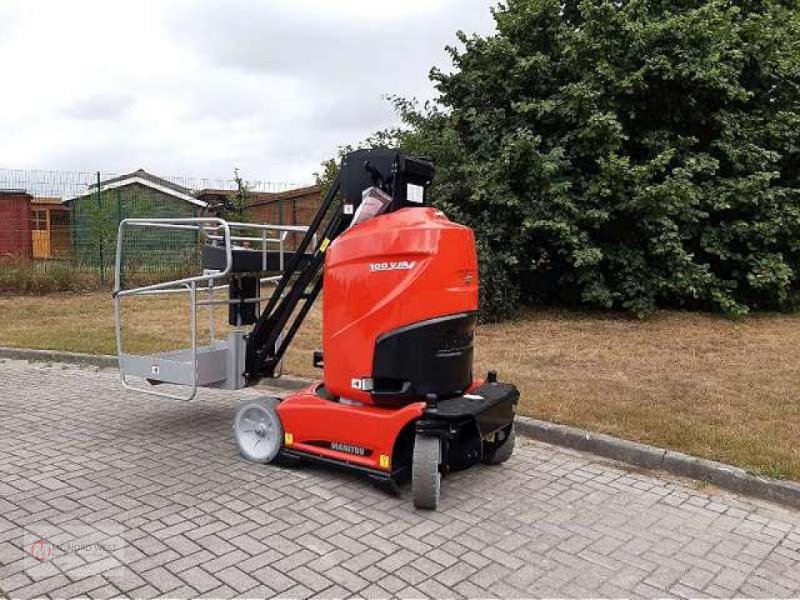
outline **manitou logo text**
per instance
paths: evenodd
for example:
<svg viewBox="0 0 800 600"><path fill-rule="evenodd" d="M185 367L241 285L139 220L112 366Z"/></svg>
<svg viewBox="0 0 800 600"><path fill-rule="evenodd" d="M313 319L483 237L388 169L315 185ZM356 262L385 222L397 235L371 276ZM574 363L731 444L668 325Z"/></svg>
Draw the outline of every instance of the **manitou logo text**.
<svg viewBox="0 0 800 600"><path fill-rule="evenodd" d="M358 446L336 442L331 442L330 446L332 450L362 456L366 455L366 450L363 448Z"/></svg>
<svg viewBox="0 0 800 600"><path fill-rule="evenodd" d="M399 261L395 262L370 263L370 272L390 271L399 270L412 270L416 265L416 261Z"/></svg>

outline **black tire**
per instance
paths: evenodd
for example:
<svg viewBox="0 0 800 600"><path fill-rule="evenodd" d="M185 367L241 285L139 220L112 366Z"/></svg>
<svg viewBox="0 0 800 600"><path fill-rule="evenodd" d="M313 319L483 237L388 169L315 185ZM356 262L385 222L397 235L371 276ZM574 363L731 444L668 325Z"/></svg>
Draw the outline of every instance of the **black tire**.
<svg viewBox="0 0 800 600"><path fill-rule="evenodd" d="M441 458L441 443L438 437L417 435L414 444L412 468L412 492L414 505L418 508L427 509L436 509L439 503L441 482L440 464Z"/></svg>
<svg viewBox="0 0 800 600"><path fill-rule="evenodd" d="M235 415L233 427L235 440L241 455L253 462L268 463L275 459L283 445L284 433L281 421L276 409L281 399L271 397L249 399L242 402Z"/></svg>
<svg viewBox="0 0 800 600"><path fill-rule="evenodd" d="M492 465L497 465L506 461L512 456L515 445L515 429L513 423L506 438L506 439L499 443L500 445L493 448L484 454L483 461L485 464Z"/></svg>

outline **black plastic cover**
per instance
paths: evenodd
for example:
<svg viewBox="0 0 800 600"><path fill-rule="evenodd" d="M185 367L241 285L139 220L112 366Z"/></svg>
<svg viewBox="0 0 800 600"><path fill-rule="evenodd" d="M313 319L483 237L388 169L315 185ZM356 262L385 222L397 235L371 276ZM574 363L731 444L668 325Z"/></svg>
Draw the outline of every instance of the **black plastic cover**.
<svg viewBox="0 0 800 600"><path fill-rule="evenodd" d="M237 276L232 278L229 284L229 299L236 302L229 304L229 325L236 326L251 325L256 322L259 311L259 304L255 302L242 302L245 300L251 300L257 298L259 294L259 279L255 276Z"/></svg>
<svg viewBox="0 0 800 600"><path fill-rule="evenodd" d="M436 318L406 326L383 335L376 342L373 359L373 397L391 399L415 397L422 398L433 395L439 398L455 396L463 393L472 384L473 341L477 318L475 311Z"/></svg>
<svg viewBox="0 0 800 600"><path fill-rule="evenodd" d="M384 149L370 149L351 152L343 158L341 172L341 193L346 203L357 207L361 202L363 191L370 187L377 187L392 196L393 201L387 212L391 212L408 205L419 206L419 203L409 203L407 197L409 184L419 186L423 191L423 205L425 201L424 195L435 174L435 168L431 162L421 158L409 156L396 150Z"/></svg>
<svg viewBox="0 0 800 600"><path fill-rule="evenodd" d="M466 395L441 401L437 403L430 412L425 414L425 419L436 418L448 420L459 420L465 417L471 417L475 419L481 436L485 436L513 422L515 411L515 406L518 402L519 392L514 385L494 382L486 382Z"/></svg>
<svg viewBox="0 0 800 600"><path fill-rule="evenodd" d="M236 273L249 272L281 272L280 251L267 251L266 269L264 269L264 254L261 250L242 248L232 248L232 272ZM224 270L226 266L226 253L224 247L207 244L202 247L202 264L204 269ZM288 265L294 256L294 252L283 252L284 266ZM300 269L306 262L301 259Z"/></svg>

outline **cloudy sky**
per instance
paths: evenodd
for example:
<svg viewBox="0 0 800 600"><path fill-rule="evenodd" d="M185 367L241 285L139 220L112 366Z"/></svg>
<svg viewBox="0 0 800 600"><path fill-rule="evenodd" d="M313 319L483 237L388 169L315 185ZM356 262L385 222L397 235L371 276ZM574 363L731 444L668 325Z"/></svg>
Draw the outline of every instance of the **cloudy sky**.
<svg viewBox="0 0 800 600"><path fill-rule="evenodd" d="M0 63L3 73L3 91L0 95L0 168L71 170L123 173L141 167L159 175L225 178L238 166L247 178L283 182L308 182L321 161L333 154L338 145L356 141L396 121L385 94L427 99L435 94L427 77L431 65L449 66L444 46L455 43L457 29L485 34L494 30L489 8L495 0L403 0L394 2L370 0L208 0L44 1L2 0L0 7Z"/></svg>

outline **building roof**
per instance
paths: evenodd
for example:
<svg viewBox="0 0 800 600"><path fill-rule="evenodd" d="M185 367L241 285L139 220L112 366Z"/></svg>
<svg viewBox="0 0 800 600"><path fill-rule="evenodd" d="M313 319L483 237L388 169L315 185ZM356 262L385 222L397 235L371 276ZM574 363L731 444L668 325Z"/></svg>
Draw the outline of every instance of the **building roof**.
<svg viewBox="0 0 800 600"><path fill-rule="evenodd" d="M306 195L320 192L320 186L316 185L312 185L288 190L280 192L248 192L252 201L248 203L247 207L259 206ZM213 196L229 196L237 192L235 190L206 188L196 193L196 197Z"/></svg>
<svg viewBox="0 0 800 600"><path fill-rule="evenodd" d="M48 208L56 208L65 210L68 208L64 206L61 199L57 197L38 197L34 196L31 200L31 204L36 206L40 206Z"/></svg>
<svg viewBox="0 0 800 600"><path fill-rule="evenodd" d="M194 193L199 198L210 196L215 197L229 197L237 193L237 191L232 189L205 188ZM271 198L276 194L273 192L254 192L249 192L249 196L258 199Z"/></svg>
<svg viewBox="0 0 800 600"><path fill-rule="evenodd" d="M313 185L275 193L253 195L255 199L246 206L250 207L261 206L312 194L319 194L322 188L318 185Z"/></svg>
<svg viewBox="0 0 800 600"><path fill-rule="evenodd" d="M131 173L101 181L99 191L102 192L135 184L142 185L201 207L206 207L207 203L193 196L190 190L167 180L148 173L141 168ZM64 200L64 202L68 202L97 193L99 184L92 184L86 192Z"/></svg>
<svg viewBox="0 0 800 600"><path fill-rule="evenodd" d="M140 178L161 186L169 188L181 193L188 194L192 193L189 189L163 178L151 174L140 168L134 172L101 181L99 185L104 186L120 182L124 182L133 178ZM90 188L97 188L97 183L90 185Z"/></svg>

